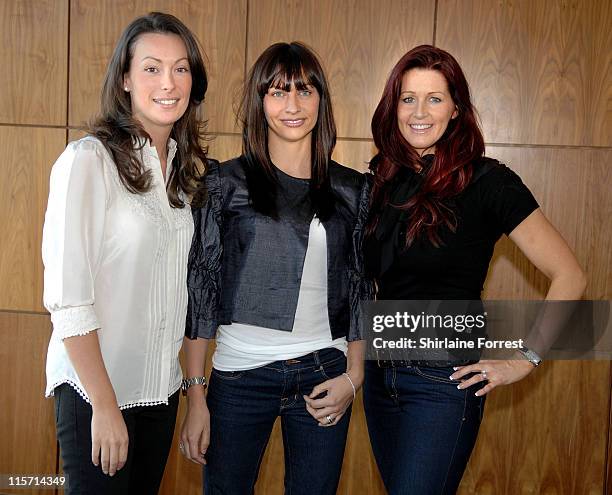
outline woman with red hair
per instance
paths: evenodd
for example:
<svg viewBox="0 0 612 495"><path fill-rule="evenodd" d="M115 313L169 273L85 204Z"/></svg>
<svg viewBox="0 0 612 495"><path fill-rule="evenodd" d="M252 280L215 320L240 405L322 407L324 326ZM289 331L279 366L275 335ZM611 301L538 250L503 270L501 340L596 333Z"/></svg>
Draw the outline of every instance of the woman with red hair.
<svg viewBox="0 0 612 495"><path fill-rule="evenodd" d="M457 61L446 51L424 44L406 53L392 70L372 121L372 131L379 154L371 161L375 176L365 250L366 262L378 281L377 300L460 300L479 301L494 247L501 235L506 233L533 264L551 279L547 300L579 300L586 285L585 275L567 244L542 213L532 194L513 171L495 160L484 157L484 141L470 97L469 86ZM370 361L366 363L364 402L372 448L389 494L455 494L477 437L484 406L485 395L498 385L513 383L527 376L541 360L533 350L522 347L513 360L448 361Z"/></svg>

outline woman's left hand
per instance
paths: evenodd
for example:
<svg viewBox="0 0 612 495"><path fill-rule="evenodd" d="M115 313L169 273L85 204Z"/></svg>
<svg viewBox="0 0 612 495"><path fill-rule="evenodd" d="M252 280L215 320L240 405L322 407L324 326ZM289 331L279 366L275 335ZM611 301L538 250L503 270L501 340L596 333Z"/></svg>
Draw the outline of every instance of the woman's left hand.
<svg viewBox="0 0 612 495"><path fill-rule="evenodd" d="M319 422L319 426L333 426L337 424L345 413L353 400L353 388L348 378L344 375L339 376L326 381L314 387L309 396L304 395L303 397L306 403L306 410ZM326 392L325 396L319 399L314 398ZM352 379L358 389L361 384L356 383L355 379Z"/></svg>
<svg viewBox="0 0 612 495"><path fill-rule="evenodd" d="M458 384L458 389L464 389L481 382L487 382L486 385L475 392L475 396L483 396L498 386L510 384L519 381L529 374L535 367L532 363L524 359L518 359L516 360L482 360L477 363L471 365L455 367L456 371L449 377L454 380L459 380L468 374L475 373L472 377Z"/></svg>

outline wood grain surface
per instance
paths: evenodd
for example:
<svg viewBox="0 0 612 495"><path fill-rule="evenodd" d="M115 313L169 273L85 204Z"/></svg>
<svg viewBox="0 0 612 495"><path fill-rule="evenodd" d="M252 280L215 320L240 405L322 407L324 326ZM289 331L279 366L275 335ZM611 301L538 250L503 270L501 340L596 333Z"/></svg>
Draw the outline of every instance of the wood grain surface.
<svg viewBox="0 0 612 495"><path fill-rule="evenodd" d="M49 316L0 311L0 379L3 389L2 405L0 409L0 435L2 446L0 450L0 474L38 474L53 475L56 471L57 446L55 436L55 424L53 400L44 399L46 381L45 376L45 357L51 329ZM46 495L52 493L48 490L3 490L3 493Z"/></svg>
<svg viewBox="0 0 612 495"><path fill-rule="evenodd" d="M0 41L4 51L3 62L3 87L0 93L0 123L25 124L66 125L68 22L68 0L7 0L0 2Z"/></svg>
<svg viewBox="0 0 612 495"><path fill-rule="evenodd" d="M481 115L487 142L504 143L612 146L612 49L612 3L603 1L575 0L544 0L536 2L528 0L439 0L436 45L452 53L463 67L471 87L474 101Z"/></svg>
<svg viewBox="0 0 612 495"><path fill-rule="evenodd" d="M247 60L249 68L263 51L274 42L304 41L317 52L326 71L330 87L339 137L369 138L371 116L380 98L388 73L403 54L415 45L433 42L433 28L434 2L423 2L416 0L387 0L380 2L365 0L312 0L305 2L293 0L254 0L249 3L249 24L247 46Z"/></svg>
<svg viewBox="0 0 612 495"><path fill-rule="evenodd" d="M0 168L1 179L0 184L0 230L2 236L0 255L0 278L3 282L3 287L0 293L0 309L33 311L42 311L42 287L43 277L41 253L42 229L48 194L49 175L52 165L65 147L65 131L61 129L49 129L1 126L0 131L0 148L4 155Z"/></svg>
<svg viewBox="0 0 612 495"><path fill-rule="evenodd" d="M612 295L612 253L609 246L612 235L612 197L609 193L610 178L612 173L612 150L597 150L490 146L487 150L488 155L505 163L519 174L525 184L530 188L544 213L574 250L581 265L587 274L588 282L585 299L610 299ZM497 245L485 289L485 297L492 299L499 298L540 298L544 296L548 283L545 278L508 239L502 239Z"/></svg>
<svg viewBox="0 0 612 495"><path fill-rule="evenodd" d="M246 28L246 0L210 0L205 2L198 0L167 1L161 0L114 0L110 2L102 2L95 0L72 0L71 5L70 54L70 80L69 121L71 125L80 125L98 111L100 89L108 60L123 29L135 18L155 10L173 14L183 21L199 39L207 57L206 66L209 76L209 86L204 107L206 116L209 120L211 131L231 132L234 128L233 100L243 78Z"/></svg>

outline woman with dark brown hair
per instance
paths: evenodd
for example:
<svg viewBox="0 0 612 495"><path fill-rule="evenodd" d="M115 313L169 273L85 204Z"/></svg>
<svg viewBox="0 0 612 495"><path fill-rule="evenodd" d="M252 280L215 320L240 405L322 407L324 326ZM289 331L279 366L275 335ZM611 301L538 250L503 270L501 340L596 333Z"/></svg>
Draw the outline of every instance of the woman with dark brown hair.
<svg viewBox="0 0 612 495"><path fill-rule="evenodd" d="M208 199L204 207L194 211L196 231L189 261L189 303L185 347L187 372L195 386L188 388L188 410L182 429L183 454L203 465L205 494L241 495L253 492L261 461L275 421L280 416L285 450L285 492L293 494L335 494L339 480L352 402L363 380L363 343L359 334L358 301L372 296L372 284L363 278L360 247L369 194L363 175L331 160L336 134L326 78L316 57L308 47L296 42L271 45L256 61L247 78L240 111L243 128L243 155L211 169L206 179ZM205 396L204 368L208 342L215 337L216 341L210 385Z"/></svg>
<svg viewBox="0 0 612 495"><path fill-rule="evenodd" d="M178 359L187 307L187 258L193 232L191 209L207 159L198 142L203 129L197 113L207 88L207 77L196 38L180 20L168 14L152 13L134 20L121 35L107 68L103 89L100 115L93 123L86 138L70 143L52 168L42 247L45 270L44 301L54 325L47 357L47 396L55 395L57 432L65 472L68 477L68 493L117 494L157 494L172 440L182 375Z"/></svg>
<svg viewBox="0 0 612 495"><path fill-rule="evenodd" d="M551 279L547 300L579 300L585 287L585 277L568 245L541 212L534 197L516 174L495 160L484 157L484 142L470 97L467 81L457 61L447 52L429 45L417 46L402 57L392 71L372 121L372 131L379 153L372 162L375 178L365 245L367 265L377 278L377 300L446 300L479 301L495 244L502 234L508 235L533 264ZM477 437L487 393L499 385L514 383L528 375L541 360L533 350L521 347L513 360L482 360L475 362L428 360L383 360L366 362L364 403L372 447L386 487L390 494L455 494Z"/></svg>

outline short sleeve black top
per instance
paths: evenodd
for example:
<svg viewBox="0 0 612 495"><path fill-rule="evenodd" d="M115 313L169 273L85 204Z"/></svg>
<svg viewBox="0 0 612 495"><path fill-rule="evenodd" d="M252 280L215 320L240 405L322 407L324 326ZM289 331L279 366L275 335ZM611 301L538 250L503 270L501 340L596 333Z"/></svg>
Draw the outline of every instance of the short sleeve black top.
<svg viewBox="0 0 612 495"><path fill-rule="evenodd" d="M405 228L395 229L395 246L402 246L394 250L392 262L385 264L389 267L378 278L378 299L395 299L418 300L426 299L457 300L478 300L481 294L495 244L502 234L507 235L538 207L538 203L516 173L497 161L484 158L481 164L488 165L486 171L473 180L464 191L448 203L457 217L457 227L455 232L443 227L440 234L443 244L436 248L426 238L419 239L406 249L404 240Z"/></svg>

